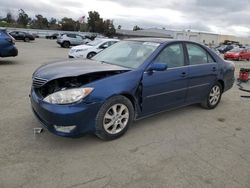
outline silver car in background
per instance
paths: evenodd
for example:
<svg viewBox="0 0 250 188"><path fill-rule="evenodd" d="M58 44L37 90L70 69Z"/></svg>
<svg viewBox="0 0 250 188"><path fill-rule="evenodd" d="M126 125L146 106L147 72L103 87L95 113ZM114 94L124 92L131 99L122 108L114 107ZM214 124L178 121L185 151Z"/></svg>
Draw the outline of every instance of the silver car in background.
<svg viewBox="0 0 250 188"><path fill-rule="evenodd" d="M81 35L72 33L65 33L63 34L59 36L58 35L57 42L61 47L65 48L69 48L70 46L74 46L78 45L85 44L91 41L91 40Z"/></svg>

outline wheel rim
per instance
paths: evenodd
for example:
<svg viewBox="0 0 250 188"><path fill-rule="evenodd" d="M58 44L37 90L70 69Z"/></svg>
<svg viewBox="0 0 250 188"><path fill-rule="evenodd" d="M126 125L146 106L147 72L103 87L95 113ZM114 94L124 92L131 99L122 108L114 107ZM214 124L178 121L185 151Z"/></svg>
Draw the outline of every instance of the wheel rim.
<svg viewBox="0 0 250 188"><path fill-rule="evenodd" d="M211 90L211 91L209 95L209 101L212 106L213 106L217 104L220 98L221 90L220 92L220 87L218 85L214 86Z"/></svg>
<svg viewBox="0 0 250 188"><path fill-rule="evenodd" d="M129 111L127 107L123 104L115 104L109 108L105 114L103 121L103 126L106 132L110 134L117 134L121 132L127 125L129 120Z"/></svg>
<svg viewBox="0 0 250 188"><path fill-rule="evenodd" d="M90 53L88 56L89 59L93 57L94 55L94 53Z"/></svg>

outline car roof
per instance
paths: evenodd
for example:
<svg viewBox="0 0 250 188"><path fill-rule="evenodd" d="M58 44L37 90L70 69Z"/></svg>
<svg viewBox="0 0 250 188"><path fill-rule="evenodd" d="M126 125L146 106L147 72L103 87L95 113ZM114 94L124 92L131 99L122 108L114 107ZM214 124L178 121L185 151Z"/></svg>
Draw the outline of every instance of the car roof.
<svg viewBox="0 0 250 188"><path fill-rule="evenodd" d="M163 43L176 41L180 41L180 40L165 38L153 38L147 37L149 38L134 38L124 39L127 41L133 41L144 42L148 42Z"/></svg>

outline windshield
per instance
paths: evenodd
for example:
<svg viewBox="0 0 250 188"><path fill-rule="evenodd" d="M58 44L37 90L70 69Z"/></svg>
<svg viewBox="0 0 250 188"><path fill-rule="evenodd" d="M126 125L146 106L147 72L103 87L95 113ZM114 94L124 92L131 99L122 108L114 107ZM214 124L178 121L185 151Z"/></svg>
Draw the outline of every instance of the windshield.
<svg viewBox="0 0 250 188"><path fill-rule="evenodd" d="M99 40L97 39L93 41L86 44L87 45L92 46L96 46L102 43L102 40Z"/></svg>
<svg viewBox="0 0 250 188"><path fill-rule="evenodd" d="M93 59L99 61L107 63L121 66L129 68L136 68L143 64L146 59L153 53L160 44L158 43L152 42L148 42L128 41L122 41L115 44L93 57Z"/></svg>

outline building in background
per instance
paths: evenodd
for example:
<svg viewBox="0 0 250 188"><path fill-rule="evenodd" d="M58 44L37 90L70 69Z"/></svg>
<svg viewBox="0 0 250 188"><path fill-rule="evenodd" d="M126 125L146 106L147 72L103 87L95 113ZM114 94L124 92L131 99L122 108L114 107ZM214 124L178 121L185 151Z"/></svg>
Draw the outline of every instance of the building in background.
<svg viewBox="0 0 250 188"><path fill-rule="evenodd" d="M173 39L188 40L197 42L208 45L215 46L225 42L226 40L230 41L234 41L238 42L243 45L250 44L250 38L248 37L239 37L231 35L227 35L217 34L206 32L187 30L178 31L174 30L168 30L164 29L150 28L152 29L137 30L137 31L118 29L116 31L117 36L122 39L124 38L141 37L149 37L168 38Z"/></svg>

